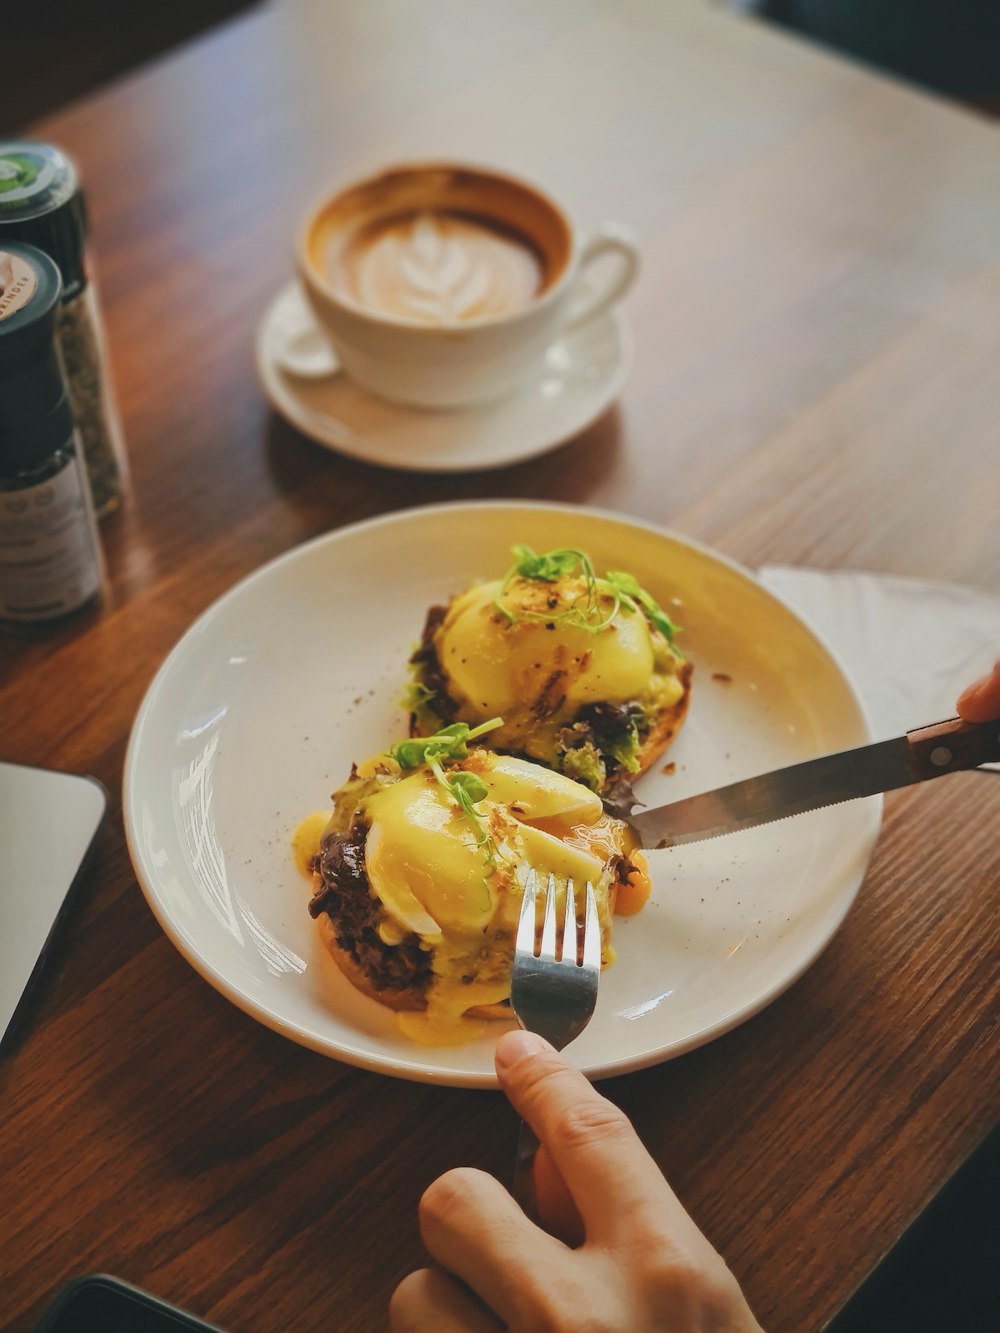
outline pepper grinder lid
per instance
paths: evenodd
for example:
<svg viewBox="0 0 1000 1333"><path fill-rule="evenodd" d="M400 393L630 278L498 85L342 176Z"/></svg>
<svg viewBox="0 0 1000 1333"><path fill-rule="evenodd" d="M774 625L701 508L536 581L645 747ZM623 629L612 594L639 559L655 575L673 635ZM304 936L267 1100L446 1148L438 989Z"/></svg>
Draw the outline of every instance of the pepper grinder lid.
<svg viewBox="0 0 1000 1333"><path fill-rule="evenodd" d="M64 380L55 347L55 319L61 291L61 276L52 258L34 247L0 240L0 475L35 465L64 442L72 427Z"/></svg>
<svg viewBox="0 0 1000 1333"><path fill-rule="evenodd" d="M56 262L62 275L64 299L70 299L86 285L85 254L86 221L83 198L75 166L63 152L52 145L22 141L0 141L0 246L10 240L39 247Z"/></svg>

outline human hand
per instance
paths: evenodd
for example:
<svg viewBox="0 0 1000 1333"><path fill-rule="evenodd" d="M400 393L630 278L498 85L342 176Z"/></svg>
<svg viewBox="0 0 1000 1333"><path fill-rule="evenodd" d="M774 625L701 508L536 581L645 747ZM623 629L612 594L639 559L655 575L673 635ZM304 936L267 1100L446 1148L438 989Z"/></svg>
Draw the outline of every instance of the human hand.
<svg viewBox="0 0 1000 1333"><path fill-rule="evenodd" d="M965 721L980 723L1000 719L1000 661L996 661L991 673L971 685L962 693L957 702L957 711Z"/></svg>
<svg viewBox="0 0 1000 1333"><path fill-rule="evenodd" d="M680 1204L623 1113L601 1095L538 1035L513 1031L502 1036L496 1048L496 1068L501 1087L541 1140L535 1175L542 1228L529 1220L500 1183L488 1174L466 1167L448 1172L430 1185L420 1203L420 1229L426 1248L440 1267L411 1273L396 1289L390 1305L390 1326L399 1333L488 1333L498 1329L566 1331L582 1328L627 1333L762 1333L730 1271Z"/></svg>

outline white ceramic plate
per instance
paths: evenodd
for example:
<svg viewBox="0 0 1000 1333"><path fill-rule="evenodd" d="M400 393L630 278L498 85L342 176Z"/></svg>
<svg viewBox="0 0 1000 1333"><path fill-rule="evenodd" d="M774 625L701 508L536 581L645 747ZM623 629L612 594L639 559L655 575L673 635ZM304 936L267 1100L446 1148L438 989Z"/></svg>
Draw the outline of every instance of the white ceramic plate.
<svg viewBox="0 0 1000 1333"><path fill-rule="evenodd" d="M436 413L395 405L363 391L344 374L296 374L289 369L289 361L314 368L330 353L322 344L297 282L284 287L263 315L256 339L256 364L262 388L273 408L300 431L329 449L386 467L424 472L479 471L510 465L549 451L582 432L616 401L631 361L631 338L621 309L597 318L551 347L535 379L523 389L493 405Z"/></svg>
<svg viewBox="0 0 1000 1333"><path fill-rule="evenodd" d="M158 672L136 718L125 765L124 812L129 847L140 883L165 932L196 969L231 1001L285 1036L347 1062L406 1078L462 1086L491 1086L494 1031L466 1046L428 1049L405 1040L390 1013L352 990L320 946L306 907L310 888L293 865L289 842L300 818L324 807L352 764L403 735L405 665L429 605L506 568L511 544L584 547L599 566L632 570L684 628L683 644L697 669L690 717L668 757L677 770L667 775L660 764L638 784L647 804L659 803L814 755L864 743L869 734L858 698L829 651L790 610L747 573L710 551L662 530L589 509L516 503L424 507L342 529L289 552L237 585L194 623ZM639 1069L702 1044L757 1012L801 974L829 941L854 899L878 833L882 798L870 798L708 842L651 854L654 896L640 915L615 922L616 964L603 975L597 1013L570 1053L593 1078Z"/></svg>

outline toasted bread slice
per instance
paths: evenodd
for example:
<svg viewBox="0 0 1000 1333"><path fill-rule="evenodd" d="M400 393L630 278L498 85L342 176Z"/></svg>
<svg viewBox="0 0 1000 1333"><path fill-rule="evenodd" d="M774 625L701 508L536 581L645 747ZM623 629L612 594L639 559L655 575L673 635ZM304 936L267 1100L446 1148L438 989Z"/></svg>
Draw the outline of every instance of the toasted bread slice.
<svg viewBox="0 0 1000 1333"><path fill-rule="evenodd" d="M341 947L337 940L333 921L326 912L315 919L323 943L346 978L361 993L381 1004L396 1011L416 1012L425 1010L427 1006L425 987L415 985L402 988L376 988L365 970L353 955Z"/></svg>
<svg viewBox="0 0 1000 1333"><path fill-rule="evenodd" d="M424 986L412 986L404 988L376 988L360 963L338 943L333 923L329 915L325 913L315 919L322 942L347 980L361 993L380 1004L398 1012L424 1012L427 1007L426 992ZM466 1011L469 1017L498 1021L512 1019L512 1014L508 1000L496 1004L475 1006Z"/></svg>
<svg viewBox="0 0 1000 1333"><path fill-rule="evenodd" d="M690 702L693 670L691 662L684 662L678 672L678 678L683 684L683 694L673 706L662 711L656 718L639 751L640 774L647 772L673 741L677 735L686 718Z"/></svg>

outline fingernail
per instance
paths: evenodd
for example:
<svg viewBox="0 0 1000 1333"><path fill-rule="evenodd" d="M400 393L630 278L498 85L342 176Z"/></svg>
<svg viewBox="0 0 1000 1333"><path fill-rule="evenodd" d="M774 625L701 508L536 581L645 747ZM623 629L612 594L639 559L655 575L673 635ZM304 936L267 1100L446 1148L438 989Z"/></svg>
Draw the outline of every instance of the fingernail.
<svg viewBox="0 0 1000 1333"><path fill-rule="evenodd" d="M504 1034L498 1041L495 1052L495 1065L498 1073L506 1070L521 1060L553 1049L550 1044L537 1034L522 1030L516 1030Z"/></svg>

